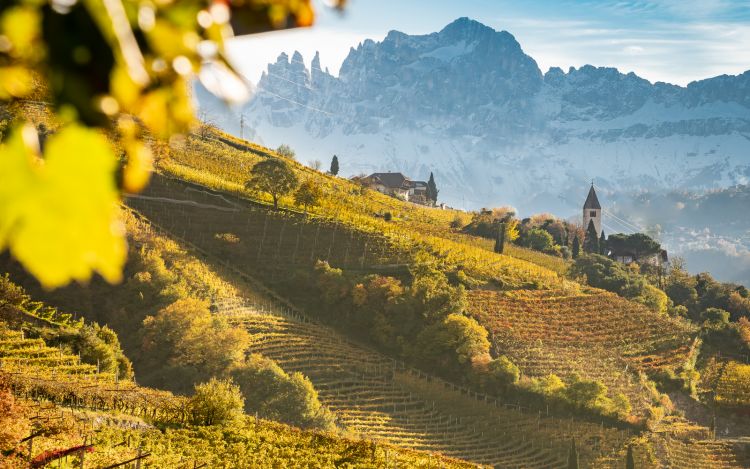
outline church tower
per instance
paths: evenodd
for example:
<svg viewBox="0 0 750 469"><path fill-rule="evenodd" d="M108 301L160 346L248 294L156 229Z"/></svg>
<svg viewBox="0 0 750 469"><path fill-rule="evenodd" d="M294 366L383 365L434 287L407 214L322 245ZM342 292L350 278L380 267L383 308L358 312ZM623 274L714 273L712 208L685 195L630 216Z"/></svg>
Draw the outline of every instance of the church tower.
<svg viewBox="0 0 750 469"><path fill-rule="evenodd" d="M596 230L597 236L601 236L602 228L602 210L595 191L593 182L583 207L583 227L585 231L588 227L590 221L592 221Z"/></svg>

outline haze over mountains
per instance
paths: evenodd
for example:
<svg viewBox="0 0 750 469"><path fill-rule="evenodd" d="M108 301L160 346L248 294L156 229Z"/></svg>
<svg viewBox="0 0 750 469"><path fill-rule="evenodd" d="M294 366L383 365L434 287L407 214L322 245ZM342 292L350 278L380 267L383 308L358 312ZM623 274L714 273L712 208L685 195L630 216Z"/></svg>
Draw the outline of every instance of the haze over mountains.
<svg viewBox="0 0 750 469"><path fill-rule="evenodd" d="M691 83L686 88L664 83L653 84L632 73L624 74L613 68L586 66L566 71L554 67L544 74L509 32L500 32L467 18L460 18L436 33L414 36L392 30L381 42L367 40L351 50L336 77L321 69L317 55L308 71L300 54L281 54L259 81L255 97L241 110L226 111L199 89L197 94L203 110L220 126L239 135L239 113L245 116L244 136L273 147L285 142L295 148L301 160L339 155L343 176L376 171L401 171L414 178L426 178L432 170L441 190L439 199L457 207L473 208L511 203L523 215L543 211L565 216L578 213L588 185L593 178L614 212L634 194L667 192L716 190L750 182L750 70L738 76L721 76ZM632 221L653 222L640 216L634 203L622 214ZM667 235L678 228L662 225Z"/></svg>

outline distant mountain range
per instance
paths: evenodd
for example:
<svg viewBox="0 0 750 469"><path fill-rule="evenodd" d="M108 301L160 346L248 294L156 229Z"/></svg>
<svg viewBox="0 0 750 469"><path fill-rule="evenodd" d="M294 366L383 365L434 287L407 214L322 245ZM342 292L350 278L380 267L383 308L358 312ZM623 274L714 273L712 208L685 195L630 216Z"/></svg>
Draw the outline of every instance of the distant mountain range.
<svg viewBox="0 0 750 469"><path fill-rule="evenodd" d="M300 54L281 54L260 78L254 98L241 110L227 111L198 86L197 95L201 108L224 129L239 135L239 113L245 116L244 136L273 147L285 142L295 148L300 160L321 159L326 166L331 155L338 154L343 176L380 171L400 171L416 179L425 179L433 171L440 190L440 199L453 206L467 208L511 204L523 214L545 211L566 215L579 212L589 183L595 179L606 206L627 194L676 190L703 191L750 183L750 71L737 76L722 76L694 82L685 87L647 81L632 73L624 74L613 68L586 66L565 71L554 67L544 74L509 32L500 32L468 18L460 18L436 33L414 36L391 30L382 42L367 40L351 50L336 77L321 69L317 54L308 71Z"/></svg>

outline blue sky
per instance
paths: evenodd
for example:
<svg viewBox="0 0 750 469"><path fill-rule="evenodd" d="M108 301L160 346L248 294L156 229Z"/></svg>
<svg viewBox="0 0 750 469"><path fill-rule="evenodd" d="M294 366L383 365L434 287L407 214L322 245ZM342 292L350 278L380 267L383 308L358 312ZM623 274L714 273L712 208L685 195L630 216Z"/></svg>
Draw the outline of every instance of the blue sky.
<svg viewBox="0 0 750 469"><path fill-rule="evenodd" d="M411 34L424 34L437 31L458 17L467 16L499 30L506 30L515 36L526 53L536 60L543 72L553 65L567 70L571 66L579 67L585 64L616 67L624 72L632 71L645 79L685 85L691 81L723 74L737 74L750 69L750 0L567 1L445 0L420 1L412 0L351 0L343 16L327 9L321 0L315 0L319 19L314 27L306 30L275 32L256 36L235 38L229 45L230 55L238 67L251 81L256 82L268 62L274 61L280 52L301 51L308 66L316 50L320 51L322 66L336 74L349 49L368 37L380 41L389 31L395 29Z"/></svg>

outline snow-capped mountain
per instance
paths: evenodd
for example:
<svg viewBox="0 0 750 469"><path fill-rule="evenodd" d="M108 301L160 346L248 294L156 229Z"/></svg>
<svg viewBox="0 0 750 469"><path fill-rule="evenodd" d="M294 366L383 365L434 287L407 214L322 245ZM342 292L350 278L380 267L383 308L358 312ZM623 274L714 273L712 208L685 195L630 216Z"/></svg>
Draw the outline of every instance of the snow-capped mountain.
<svg viewBox="0 0 750 469"><path fill-rule="evenodd" d="M622 74L617 69L588 66L566 71L554 67L544 74L509 32L495 30L471 19L460 18L434 34L413 36L392 30L381 42L367 40L351 50L336 77L321 69L318 55L308 71L300 54L281 54L259 81L255 96L242 111L217 113L199 89L199 100L215 121L231 132L239 133L239 112L245 114L245 134L271 147L290 143L302 160L319 159L327 163L332 154L338 154L343 175L385 170L400 171L414 178L423 178L434 171L442 200L454 206L471 208L511 203L525 214L537 211L568 213L579 208L587 183L594 179L604 193L649 189L701 189L723 187L750 182L750 71L738 76L720 76L681 87L664 83L652 84L632 73Z"/></svg>

